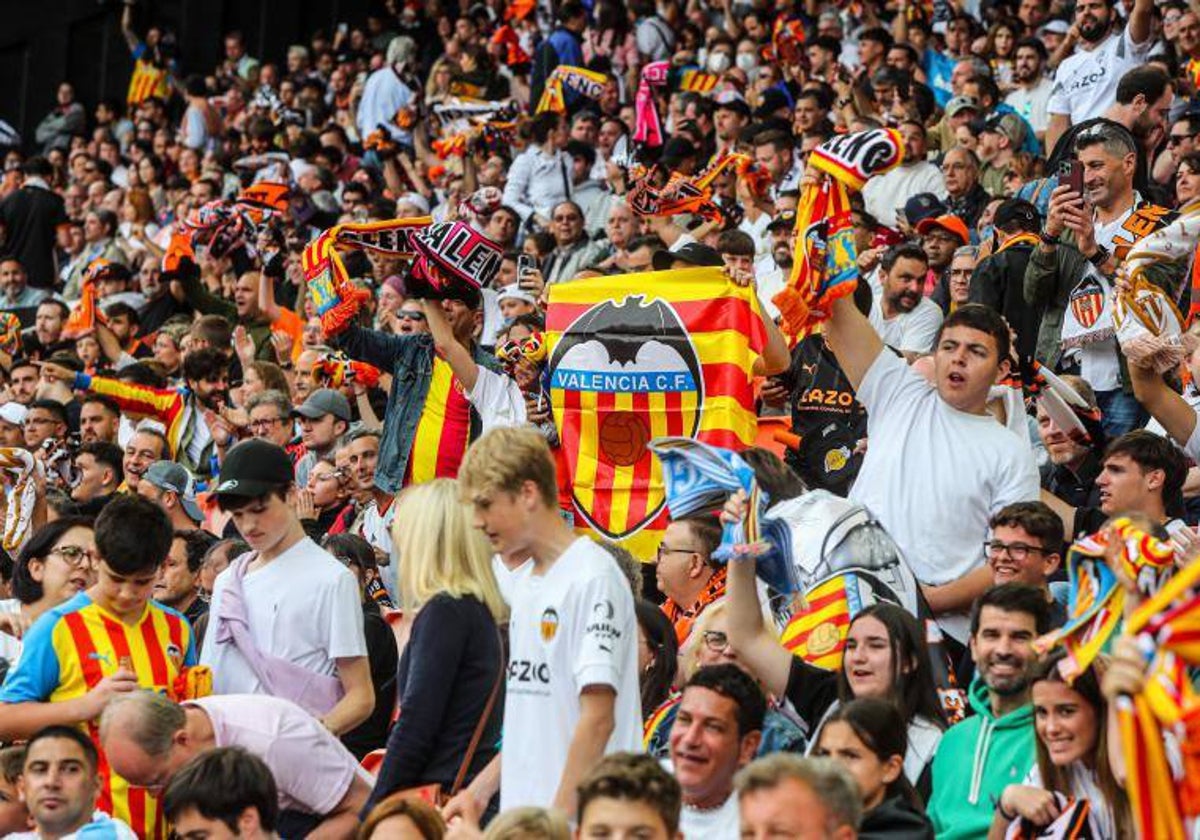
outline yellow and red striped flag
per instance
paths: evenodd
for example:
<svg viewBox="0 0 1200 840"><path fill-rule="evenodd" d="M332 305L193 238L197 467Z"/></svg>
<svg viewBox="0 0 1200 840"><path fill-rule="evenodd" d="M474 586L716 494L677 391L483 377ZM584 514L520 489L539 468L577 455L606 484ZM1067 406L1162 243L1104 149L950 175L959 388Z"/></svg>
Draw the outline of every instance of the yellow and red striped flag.
<svg viewBox="0 0 1200 840"><path fill-rule="evenodd" d="M755 291L734 285L718 267L578 280L551 286L546 330L551 403L561 442L560 475L578 529L621 544L644 561L652 558L667 522L662 467L646 445L653 439L666 436L691 437L716 446L737 450L753 445L757 426L752 387L752 367L766 340Z"/></svg>
<svg viewBox="0 0 1200 840"><path fill-rule="evenodd" d="M819 584L805 593L806 606L795 613L783 631L781 641L794 655L815 666L830 670L840 669L849 623L863 607L857 584L856 575L845 572Z"/></svg>

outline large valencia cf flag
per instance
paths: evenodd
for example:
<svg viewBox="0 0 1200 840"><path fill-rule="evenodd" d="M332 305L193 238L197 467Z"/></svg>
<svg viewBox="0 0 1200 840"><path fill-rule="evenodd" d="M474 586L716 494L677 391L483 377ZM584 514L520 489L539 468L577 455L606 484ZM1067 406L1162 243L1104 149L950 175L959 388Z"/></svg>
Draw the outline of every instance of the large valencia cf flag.
<svg viewBox="0 0 1200 840"><path fill-rule="evenodd" d="M562 448L559 468L566 473L576 527L620 543L644 561L652 558L667 522L661 466L646 445L661 436L687 436L722 448L741 449L753 444L757 423L753 400L752 367L766 342L756 293L732 284L719 268L694 269L593 278L552 285L547 317L548 369L551 400Z"/></svg>

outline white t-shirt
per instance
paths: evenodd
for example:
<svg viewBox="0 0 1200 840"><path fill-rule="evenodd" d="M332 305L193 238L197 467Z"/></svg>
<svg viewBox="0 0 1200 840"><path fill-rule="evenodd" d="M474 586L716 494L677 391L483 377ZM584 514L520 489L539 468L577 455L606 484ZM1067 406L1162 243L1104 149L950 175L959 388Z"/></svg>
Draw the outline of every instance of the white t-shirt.
<svg viewBox="0 0 1200 840"><path fill-rule="evenodd" d="M1048 129L1049 123L1048 105L1053 88L1053 82L1047 78L1042 78L1031 88L1020 87L1009 93L1004 101L1029 123L1036 133L1043 133Z"/></svg>
<svg viewBox="0 0 1200 840"><path fill-rule="evenodd" d="M1080 374L1092 387L1097 392L1106 392L1121 388L1120 370L1114 337L1098 341L1091 342L1080 347ZM1120 235L1124 234L1124 238L1128 238L1128 233L1123 231L1123 227L1136 206L1141 202L1140 198L1135 192L1135 199L1127 211L1105 224L1097 222L1094 226L1096 243L1112 252L1115 248L1114 240ZM1099 276L1093 265L1089 264L1084 268L1087 275Z"/></svg>
<svg viewBox="0 0 1200 840"><path fill-rule="evenodd" d="M1069 115L1071 124L1077 124L1089 119L1101 116L1106 109L1114 103L1118 82L1127 71L1143 64L1154 42L1152 38L1140 45L1133 44L1127 27L1120 32L1111 34L1094 49L1087 51L1079 49L1060 64L1054 76L1054 83L1047 107L1050 115Z"/></svg>
<svg viewBox="0 0 1200 840"><path fill-rule="evenodd" d="M9 671L14 670L18 662L22 648L22 639L0 632L0 658L7 659L9 663ZM20 614L20 603L17 598L0 600L0 614Z"/></svg>
<svg viewBox="0 0 1200 840"><path fill-rule="evenodd" d="M183 704L200 708L206 713L213 728L217 747L239 747L263 760L276 779L279 807L323 816L333 811L349 790L356 774L373 787L374 778L361 769L353 754L317 720L295 704L281 698L243 695L203 697Z"/></svg>
<svg viewBox="0 0 1200 840"><path fill-rule="evenodd" d="M61 836L58 840L137 840L137 836L126 823L99 810L93 812L92 820L75 832ZM41 840L41 836L38 830L23 832L16 832L5 835L4 840Z"/></svg>
<svg viewBox="0 0 1200 840"><path fill-rule="evenodd" d="M681 809L679 827L685 840L729 840L740 836L740 813L737 793L732 793L720 807L706 811L700 811L684 803Z"/></svg>
<svg viewBox="0 0 1200 840"><path fill-rule="evenodd" d="M615 727L604 752L640 751L642 726L637 665L637 626L631 589L612 556L586 536L574 541L545 574L521 573L510 576L506 586L511 599L510 652L506 688L501 774L501 810L527 805L546 807L552 804L566 763L568 749L580 717L580 692L592 684L615 688Z"/></svg>
<svg viewBox="0 0 1200 840"><path fill-rule="evenodd" d="M242 582L252 638L261 650L326 676L336 676L336 659L366 656L360 594L352 573L307 536L265 566L247 574ZM268 693L233 642L218 642L215 630L223 594L229 584L232 568L217 576L210 607L211 623L200 661L212 669L214 694L264 694Z"/></svg>
<svg viewBox="0 0 1200 840"><path fill-rule="evenodd" d="M947 194L944 178L939 168L929 161L919 161L902 165L884 174L870 179L863 188L862 193L867 212L883 225L892 228L897 228L897 210L902 209L909 198L920 193L932 193L945 200Z"/></svg>
<svg viewBox="0 0 1200 840"><path fill-rule="evenodd" d="M943 315L940 307L928 298L922 298L918 304L911 312L901 313L890 319L885 319L882 307L882 296L876 296L873 300L869 320L880 336L884 343L902 352L924 353L930 351L943 321Z"/></svg>
<svg viewBox="0 0 1200 840"><path fill-rule="evenodd" d="M883 350L869 368L856 394L867 410L869 447L849 498L869 508L900 547L914 575L923 583L938 585L956 581L983 563L982 544L987 535L989 518L1006 504L1039 499L1039 477L1030 447L991 416L963 413L946 404L935 388L892 353ZM945 631L960 641L966 641L967 616L944 614L938 620Z"/></svg>

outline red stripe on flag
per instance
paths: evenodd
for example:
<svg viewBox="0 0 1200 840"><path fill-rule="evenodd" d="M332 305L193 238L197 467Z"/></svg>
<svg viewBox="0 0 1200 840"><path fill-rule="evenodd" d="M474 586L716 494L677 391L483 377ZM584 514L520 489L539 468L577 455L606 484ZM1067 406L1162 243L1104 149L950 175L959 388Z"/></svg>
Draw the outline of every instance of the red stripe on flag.
<svg viewBox="0 0 1200 840"><path fill-rule="evenodd" d="M726 396L734 398L748 412L755 413L754 401L751 383L743 368L735 364L716 362L702 365L702 375L704 383L704 398Z"/></svg>
<svg viewBox="0 0 1200 840"><path fill-rule="evenodd" d="M648 448L633 466L633 482L628 505L627 526L631 529L642 522L649 512L649 485L654 456ZM637 392L632 395L632 411L647 424L647 431L652 435L652 428L650 424L650 394L643 392Z"/></svg>
<svg viewBox="0 0 1200 840"><path fill-rule="evenodd" d="M760 338L764 332L760 318L754 314L751 304L745 300L729 297L705 300L673 302L664 297L664 301L676 312L686 328L695 333L723 330L745 331L746 324L752 325L750 330L755 331L754 323ZM554 302L549 309L546 330L552 332L564 332L583 315L602 301L588 304Z"/></svg>
<svg viewBox="0 0 1200 840"><path fill-rule="evenodd" d="M678 392L666 392L665 397L665 405L667 424L667 436L683 436L689 433L691 429L685 429L682 407L682 394Z"/></svg>
<svg viewBox="0 0 1200 840"><path fill-rule="evenodd" d="M734 431L727 429L711 429L700 432L696 437L699 441L710 445L739 451L745 448L745 444L740 439Z"/></svg>
<svg viewBox="0 0 1200 840"><path fill-rule="evenodd" d="M616 399L614 393L596 392L597 441L597 462L593 487L593 518L608 530L611 523L611 513L615 467L604 457L600 442L603 420L614 408Z"/></svg>
<svg viewBox="0 0 1200 840"><path fill-rule="evenodd" d="M179 650L182 657L186 660L187 652L183 642L183 620L176 616L169 613L164 613L169 629L169 636L171 643Z"/></svg>

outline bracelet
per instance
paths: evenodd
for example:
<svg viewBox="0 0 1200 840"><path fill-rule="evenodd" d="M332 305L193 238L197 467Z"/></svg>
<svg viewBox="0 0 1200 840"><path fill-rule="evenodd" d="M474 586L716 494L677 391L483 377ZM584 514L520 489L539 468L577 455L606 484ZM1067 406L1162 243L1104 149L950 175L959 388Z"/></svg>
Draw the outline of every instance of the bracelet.
<svg viewBox="0 0 1200 840"><path fill-rule="evenodd" d="M1056 247L1059 243L1059 237L1049 234L1043 230L1038 235L1041 242L1047 246Z"/></svg>
<svg viewBox="0 0 1200 840"><path fill-rule="evenodd" d="M835 102L835 107L840 110L848 106L852 103L853 99L848 97L847 99L839 100Z"/></svg>
<svg viewBox="0 0 1200 840"><path fill-rule="evenodd" d="M1017 820L1020 815L1015 813L1011 814L1004 809L1002 802L1002 795L999 797L993 796L992 799L995 811L1001 815L1001 817L1010 822Z"/></svg>

